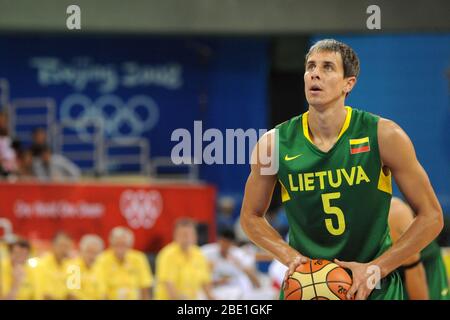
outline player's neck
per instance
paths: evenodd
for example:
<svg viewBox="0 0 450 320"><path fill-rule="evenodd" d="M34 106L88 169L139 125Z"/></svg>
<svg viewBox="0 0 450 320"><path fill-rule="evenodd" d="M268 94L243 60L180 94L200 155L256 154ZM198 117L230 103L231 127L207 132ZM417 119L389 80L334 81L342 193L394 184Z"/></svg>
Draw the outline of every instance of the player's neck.
<svg viewBox="0 0 450 320"><path fill-rule="evenodd" d="M342 101L338 101L336 104L325 106L309 106L308 125L310 136L314 143L319 144L334 144L337 140L344 123L347 115L347 111Z"/></svg>

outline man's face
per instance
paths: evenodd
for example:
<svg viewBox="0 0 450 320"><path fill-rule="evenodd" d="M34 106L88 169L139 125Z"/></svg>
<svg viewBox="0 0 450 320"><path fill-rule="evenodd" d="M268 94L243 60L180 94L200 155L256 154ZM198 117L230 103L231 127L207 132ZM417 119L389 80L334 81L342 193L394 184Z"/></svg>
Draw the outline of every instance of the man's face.
<svg viewBox="0 0 450 320"><path fill-rule="evenodd" d="M131 245L129 239L126 235L122 235L120 236L116 236L111 242L110 246L117 258L121 259L125 259L124 258L128 250L131 249Z"/></svg>
<svg viewBox="0 0 450 320"><path fill-rule="evenodd" d="M102 249L99 244L95 243L88 243L80 252L81 256L87 265L92 265L95 261L98 255L101 253Z"/></svg>
<svg viewBox="0 0 450 320"><path fill-rule="evenodd" d="M38 130L34 133L33 138L33 142L37 144L45 144L47 140L47 136L45 131L43 130Z"/></svg>
<svg viewBox="0 0 450 320"><path fill-rule="evenodd" d="M65 237L61 237L54 242L53 247L53 251L57 259L61 260L69 257L70 253L72 249L73 243L71 239Z"/></svg>
<svg viewBox="0 0 450 320"><path fill-rule="evenodd" d="M193 226L187 225L189 226L178 226L175 231L174 238L175 242L177 242L183 249L187 249L197 243L197 236L195 228Z"/></svg>
<svg viewBox="0 0 450 320"><path fill-rule="evenodd" d="M233 242L231 240L224 238L219 238L218 243L220 248L220 252L223 257L227 257L229 251L232 247L233 246Z"/></svg>
<svg viewBox="0 0 450 320"><path fill-rule="evenodd" d="M345 98L346 92L349 92L353 86L356 79L355 77L344 78L344 71L342 58L339 52L323 51L316 51L311 54L306 63L304 76L305 86L305 96L310 106L323 106L341 99Z"/></svg>
<svg viewBox="0 0 450 320"><path fill-rule="evenodd" d="M28 258L29 254L29 250L28 248L17 245L14 245L12 248L10 255L11 255L11 260L13 264L19 264L21 265L25 264Z"/></svg>

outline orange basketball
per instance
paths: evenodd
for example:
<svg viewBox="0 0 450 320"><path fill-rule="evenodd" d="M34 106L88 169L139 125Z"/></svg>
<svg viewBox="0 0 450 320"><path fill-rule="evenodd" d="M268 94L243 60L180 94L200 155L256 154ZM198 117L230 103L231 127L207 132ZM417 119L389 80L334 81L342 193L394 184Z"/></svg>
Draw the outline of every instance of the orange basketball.
<svg viewBox="0 0 450 320"><path fill-rule="evenodd" d="M291 276L287 280L288 285L283 287L285 300L347 300L346 295L352 284L352 279L345 269L330 261L319 259L314 259L305 264L300 265Z"/></svg>

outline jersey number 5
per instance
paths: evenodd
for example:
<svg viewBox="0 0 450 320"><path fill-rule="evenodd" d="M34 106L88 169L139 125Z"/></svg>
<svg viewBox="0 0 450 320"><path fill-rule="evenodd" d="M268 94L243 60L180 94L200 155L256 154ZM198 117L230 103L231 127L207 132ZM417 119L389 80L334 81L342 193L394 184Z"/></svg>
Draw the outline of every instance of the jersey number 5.
<svg viewBox="0 0 450 320"><path fill-rule="evenodd" d="M329 193L321 195L323 207L326 214L331 214L336 215L337 219L337 228L334 227L333 223L333 219L329 218L325 218L325 224L328 231L331 235L338 236L344 233L346 227L344 213L340 208L335 206L331 206L330 201L336 199L340 198L341 195L339 191L334 193Z"/></svg>

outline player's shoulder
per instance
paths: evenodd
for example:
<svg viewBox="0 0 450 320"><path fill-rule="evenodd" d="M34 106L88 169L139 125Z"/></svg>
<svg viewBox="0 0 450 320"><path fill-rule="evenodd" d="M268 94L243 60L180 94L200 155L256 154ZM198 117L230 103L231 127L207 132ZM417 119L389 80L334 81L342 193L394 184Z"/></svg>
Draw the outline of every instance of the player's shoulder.
<svg viewBox="0 0 450 320"><path fill-rule="evenodd" d="M351 114L351 119L355 122L362 123L364 126L372 124L377 124L381 118L379 115L366 110L362 110L357 108L349 107L351 106L346 106L347 109L350 110Z"/></svg>
<svg viewBox="0 0 450 320"><path fill-rule="evenodd" d="M394 121L390 119L380 117L378 125L378 140L382 143L390 142L391 143L396 141L403 142L403 140L408 139L408 137L404 130Z"/></svg>

